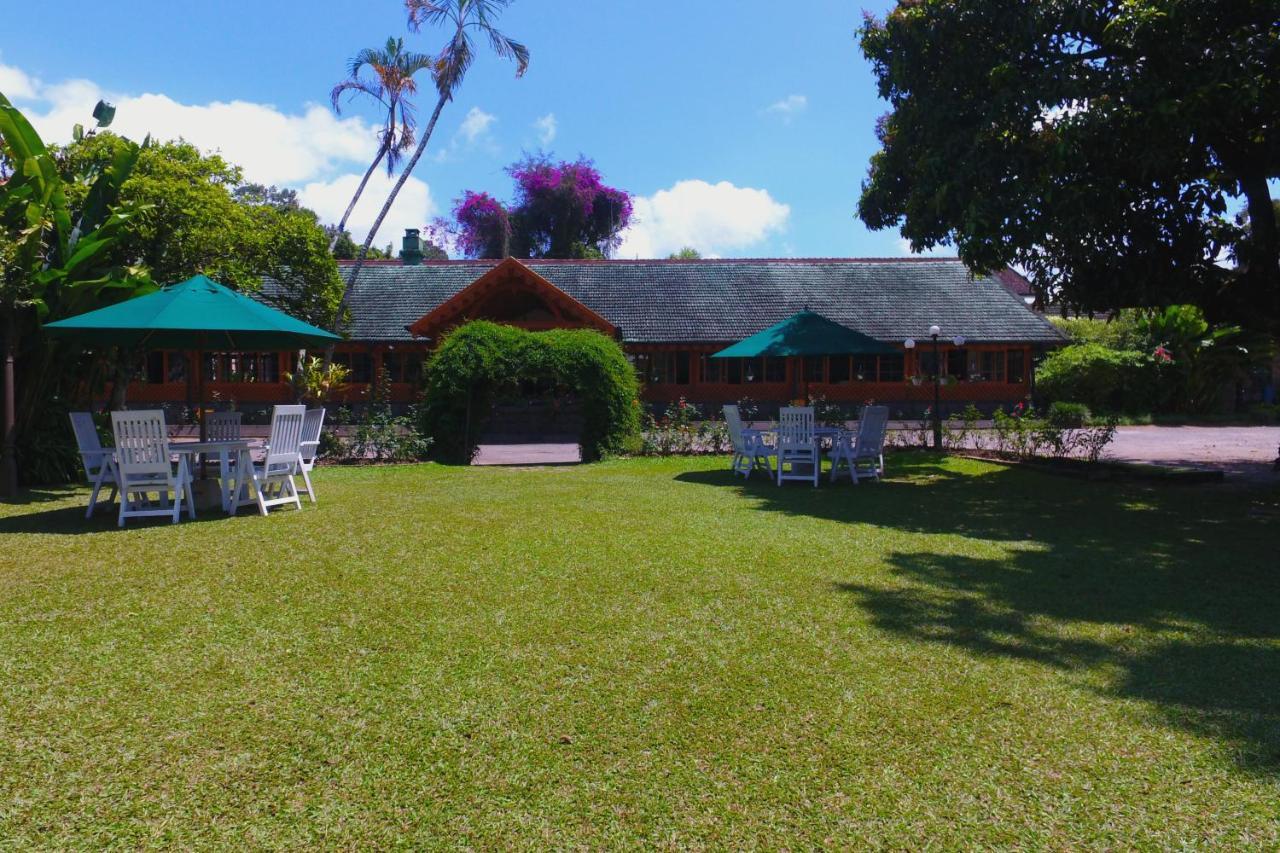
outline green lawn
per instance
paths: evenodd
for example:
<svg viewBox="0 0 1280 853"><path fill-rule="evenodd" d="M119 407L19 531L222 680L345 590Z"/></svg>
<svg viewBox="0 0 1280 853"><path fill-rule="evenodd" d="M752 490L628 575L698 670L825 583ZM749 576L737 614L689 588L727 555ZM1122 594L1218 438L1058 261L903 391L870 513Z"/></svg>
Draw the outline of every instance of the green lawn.
<svg viewBox="0 0 1280 853"><path fill-rule="evenodd" d="M429 846L832 846L1275 847L1280 840L1280 523L1276 497L1218 487L1135 487L1058 478L978 463L902 453L890 460L891 482L819 489L732 481L721 460L636 460L569 468L510 470L421 466L320 470L320 505L261 517L135 524L120 533L107 513L83 522L83 491L36 492L25 505L0 506L0 847L105 845Z"/></svg>

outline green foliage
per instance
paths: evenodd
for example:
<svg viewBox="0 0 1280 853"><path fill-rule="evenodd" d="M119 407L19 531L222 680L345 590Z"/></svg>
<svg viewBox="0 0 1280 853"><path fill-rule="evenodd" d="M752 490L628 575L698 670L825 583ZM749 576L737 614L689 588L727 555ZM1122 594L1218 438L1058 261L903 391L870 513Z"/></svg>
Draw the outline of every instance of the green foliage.
<svg viewBox="0 0 1280 853"><path fill-rule="evenodd" d="M1096 319L1085 317L1050 317L1050 322L1060 331L1067 335L1071 342L1076 344L1093 343L1100 344L1114 350L1135 349L1142 349L1145 344L1144 336L1138 328L1138 314L1134 311L1121 311L1106 319Z"/></svg>
<svg viewBox="0 0 1280 853"><path fill-rule="evenodd" d="M354 429L348 447L348 458L357 461L371 460L379 463L415 461L426 459L433 439L419 432L418 425L419 418L416 412L405 415L394 415L390 401L390 378L385 369L378 372L375 382L371 384L369 400L360 417L354 420Z"/></svg>
<svg viewBox="0 0 1280 853"><path fill-rule="evenodd" d="M987 0L903 0L881 20L867 16L860 43L891 110L876 127L881 149L873 156L859 203L859 216L871 228L898 228L917 250L951 242L972 269L990 270L1017 263L1042 294L1090 312L1191 301L1244 324L1280 330L1280 243L1267 181L1280 173L1280 75L1276 75L1277 21L1275 2L1204 0L1074 0L1070 2L991 2ZM1248 204L1251 236L1227 214L1238 199ZM1241 264L1233 271L1218 264L1223 250L1234 247Z"/></svg>
<svg viewBox="0 0 1280 853"><path fill-rule="evenodd" d="M1068 401L1081 403L1096 411L1120 411L1145 408L1151 398L1151 384L1154 374L1150 359L1145 353L1135 350L1113 350L1099 343L1070 344L1049 354L1036 369L1036 389L1040 398L1051 401Z"/></svg>
<svg viewBox="0 0 1280 853"><path fill-rule="evenodd" d="M1082 428L1089 422L1091 415L1088 407L1083 404L1061 401L1055 401L1049 406L1046 416L1047 423L1051 426L1062 428Z"/></svg>
<svg viewBox="0 0 1280 853"><path fill-rule="evenodd" d="M118 264L146 267L156 282L173 283L201 272L238 290L258 291L264 276L275 279L283 288L277 306L306 321L326 327L333 323L343 286L335 263L328 250L328 238L313 212L298 206L292 191L243 183L241 169L216 155L205 155L189 143L178 141L152 145L142 150L135 168L119 192L123 202L142 206L147 215L133 218L111 251ZM56 152L71 197L84 193L73 180L77 171L99 167L116 156L127 141L107 132L76 140Z"/></svg>
<svg viewBox="0 0 1280 853"><path fill-rule="evenodd" d="M320 357L310 357L301 361L295 371L285 374L285 381L291 384L298 399L306 403L314 405L326 403L345 387L350 375L350 370L346 366L334 363L327 364Z"/></svg>
<svg viewBox="0 0 1280 853"><path fill-rule="evenodd" d="M15 410L4 415L13 418L18 476L26 482L60 481L74 473L64 416L69 400L79 393L92 365L76 347L45 340L40 331L41 324L117 302L154 289L145 269L124 261L116 252L121 241L151 212L146 202L124 198L123 189L147 149L120 138L98 162L66 165L46 146L22 113L0 95L0 245L0 332L15 361ZM0 471L11 472L7 451ZM0 481L0 492L10 484Z"/></svg>
<svg viewBox="0 0 1280 853"><path fill-rule="evenodd" d="M703 258L701 252L692 246L684 246L679 251L668 254L668 259L677 260L694 260Z"/></svg>
<svg viewBox="0 0 1280 853"><path fill-rule="evenodd" d="M579 399L583 410L582 457L590 461L636 448L639 436L639 390L634 371L617 342L591 330L558 330L532 332L484 321L462 325L445 336L426 368L426 395L422 410L423 433L433 437L437 454L450 462L470 461L494 396L526 380L550 382Z"/></svg>

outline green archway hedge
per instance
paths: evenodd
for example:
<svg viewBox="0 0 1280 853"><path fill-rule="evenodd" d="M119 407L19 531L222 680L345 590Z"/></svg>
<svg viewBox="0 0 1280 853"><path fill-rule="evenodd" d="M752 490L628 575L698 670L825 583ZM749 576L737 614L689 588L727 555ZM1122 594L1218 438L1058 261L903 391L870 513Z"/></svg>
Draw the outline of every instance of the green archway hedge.
<svg viewBox="0 0 1280 853"><path fill-rule="evenodd" d="M422 430L433 438L433 453L446 462L468 462L473 456L496 390L527 380L547 380L569 390L582 402L583 429L580 439L584 461L635 449L639 436L639 388L635 373L617 342L592 330L557 330L533 332L485 321L473 321L457 328L444 337L426 368L426 392L422 412Z"/></svg>

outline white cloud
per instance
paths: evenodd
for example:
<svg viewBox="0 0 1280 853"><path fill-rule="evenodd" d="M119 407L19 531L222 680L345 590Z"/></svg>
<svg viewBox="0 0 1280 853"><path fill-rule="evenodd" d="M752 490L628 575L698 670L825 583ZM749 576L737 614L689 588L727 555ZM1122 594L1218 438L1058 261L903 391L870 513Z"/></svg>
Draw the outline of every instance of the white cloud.
<svg viewBox="0 0 1280 853"><path fill-rule="evenodd" d="M0 64L0 94L3 94L12 101L31 99L35 96L38 83L23 72L18 68Z"/></svg>
<svg viewBox="0 0 1280 853"><path fill-rule="evenodd" d="M315 209L326 223L337 223L376 148L376 128L360 117L337 118L326 108L313 103L291 113L271 105L241 100L186 105L160 93L112 93L88 80L74 79L48 85L14 68L0 64L0 92L24 102L24 112L47 142L68 141L74 124L92 125L92 107L102 98L117 106L111 130L139 141L149 134L160 141L181 138L242 167L247 180L297 188L303 203ZM377 240L398 240L403 227L419 227L436 212L426 183L410 177ZM390 181L382 171L372 178L350 223L353 236L361 240L390 188ZM479 136L492 123L493 117L474 109L464 121L464 126Z"/></svg>
<svg viewBox="0 0 1280 853"><path fill-rule="evenodd" d="M540 145L544 147L548 146L553 142L556 137L558 129L558 124L557 119L554 113L550 113L537 119L533 123L533 127L537 134Z"/></svg>
<svg viewBox="0 0 1280 853"><path fill-rule="evenodd" d="M458 130L458 136L468 143L473 143L481 137L487 134L497 119L495 115L486 112L478 107L472 107L465 116Z"/></svg>
<svg viewBox="0 0 1280 853"><path fill-rule="evenodd" d="M685 246L692 246L709 257L745 249L784 229L790 214L790 206L775 201L766 190L736 186L726 181L713 184L700 180L684 180L651 196L635 198L633 223L624 234L623 242L616 253L618 258L646 258L665 257Z"/></svg>
<svg viewBox="0 0 1280 853"><path fill-rule="evenodd" d="M800 94L792 94L766 107L765 113L776 116L789 123L793 118L806 110L808 105L807 96Z"/></svg>
<svg viewBox="0 0 1280 853"><path fill-rule="evenodd" d="M381 247L390 241L397 249L405 228L422 228L426 222L438 212L426 183L412 176L406 182L380 229L373 245ZM323 222L338 223L360 180L360 175L347 174L330 181L309 182L298 190L299 200L304 206L315 210ZM396 178L387 176L384 169L373 174L346 226L357 243L363 242Z"/></svg>

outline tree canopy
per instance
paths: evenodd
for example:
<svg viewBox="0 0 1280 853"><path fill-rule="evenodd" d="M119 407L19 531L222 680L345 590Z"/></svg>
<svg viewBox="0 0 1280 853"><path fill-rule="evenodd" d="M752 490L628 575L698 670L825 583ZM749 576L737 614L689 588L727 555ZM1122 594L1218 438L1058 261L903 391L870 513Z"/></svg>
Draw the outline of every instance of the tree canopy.
<svg viewBox="0 0 1280 853"><path fill-rule="evenodd" d="M1214 316L1280 329L1280 245L1267 182L1280 174L1280 5L1272 0L904 0L884 19L866 18L860 42L891 110L876 126L880 144L863 187L858 214L872 229L898 226L917 250L952 242L969 266L981 272L1014 263L1025 269L1042 294L1086 310L1190 302L1202 305ZM1242 243L1245 228L1231 214L1242 206L1251 221L1251 239ZM1222 261L1234 252L1241 260L1233 270Z"/></svg>
<svg viewBox="0 0 1280 853"><path fill-rule="evenodd" d="M453 222L442 225L454 235L460 251L469 257L486 258L605 258L617 247L632 215L632 196L625 191L605 185L598 170L589 159L555 162L545 155L527 156L507 169L515 184L514 200L507 205L487 193L468 191L455 202Z"/></svg>
<svg viewBox="0 0 1280 853"><path fill-rule="evenodd" d="M343 286L328 247L328 238L313 212L298 205L295 191L243 182L241 169L214 155L205 155L189 143L178 141L144 147L133 171L121 190L121 202L145 207L147 213L132 220L111 252L121 264L146 267L159 285L181 281L199 272L240 290L259 290L263 276L273 277L285 287L280 307L307 321L324 326L331 326ZM86 190L71 176L113 158L128 141L108 132L75 141L55 152L73 201Z"/></svg>

